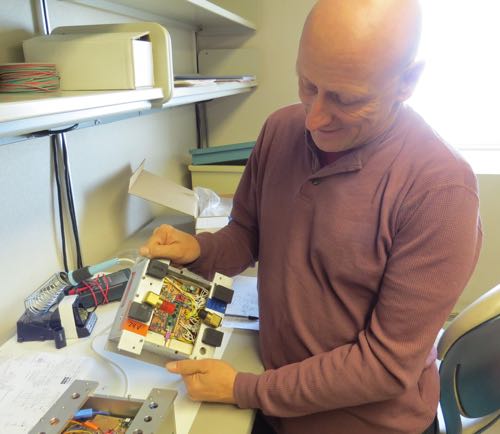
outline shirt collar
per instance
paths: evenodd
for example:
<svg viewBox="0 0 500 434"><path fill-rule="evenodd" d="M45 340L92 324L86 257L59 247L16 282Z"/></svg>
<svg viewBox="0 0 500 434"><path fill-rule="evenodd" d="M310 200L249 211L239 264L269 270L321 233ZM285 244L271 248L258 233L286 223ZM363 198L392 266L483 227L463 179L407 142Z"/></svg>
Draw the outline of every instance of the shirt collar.
<svg viewBox="0 0 500 434"><path fill-rule="evenodd" d="M317 148L309 131L305 128L305 139L306 145L309 149L312 159L312 174L316 177L327 176L337 174L357 171L361 170L373 154L386 145L405 130L403 127L406 123L408 117L407 112L410 110L405 106L401 106L393 124L382 134L375 139L365 144L358 146L338 160L329 165L322 167L317 152Z"/></svg>

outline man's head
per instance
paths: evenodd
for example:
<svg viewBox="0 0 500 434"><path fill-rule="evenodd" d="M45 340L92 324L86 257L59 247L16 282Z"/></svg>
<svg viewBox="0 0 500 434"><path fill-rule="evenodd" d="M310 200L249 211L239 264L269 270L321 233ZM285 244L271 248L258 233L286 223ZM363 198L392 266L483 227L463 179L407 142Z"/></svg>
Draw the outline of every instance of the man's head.
<svg viewBox="0 0 500 434"><path fill-rule="evenodd" d="M310 132L317 146L323 151L332 152L349 149L369 142L379 136L390 127L402 102L410 96L421 72L422 65L414 62L420 34L421 13L417 0L319 0L308 16L302 34L297 61L297 71L299 79L299 95L306 109L306 127Z"/></svg>

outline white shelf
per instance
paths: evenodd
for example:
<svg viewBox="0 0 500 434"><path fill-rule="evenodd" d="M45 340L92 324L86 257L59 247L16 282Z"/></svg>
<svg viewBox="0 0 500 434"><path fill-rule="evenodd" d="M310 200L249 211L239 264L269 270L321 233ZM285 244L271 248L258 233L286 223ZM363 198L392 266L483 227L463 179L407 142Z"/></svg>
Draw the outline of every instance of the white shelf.
<svg viewBox="0 0 500 434"><path fill-rule="evenodd" d="M163 97L163 91L157 87L149 89L99 92L56 92L49 95L37 94L0 94L0 137L10 137L29 134L34 132L71 125L85 120L101 118L100 117L151 109L151 101Z"/></svg>
<svg viewBox="0 0 500 434"><path fill-rule="evenodd" d="M174 88L173 94L173 98L164 104L163 107L166 108L215 99L238 94L248 92L257 86L257 82L255 81L235 82L227 82L215 83L210 85L206 85L190 87L180 87Z"/></svg>
<svg viewBox="0 0 500 434"><path fill-rule="evenodd" d="M61 0L80 4L137 18L138 14L135 11L141 12L158 17L165 20L172 20L187 24L198 30L202 30L208 32L225 32L238 33L255 30L256 26L253 22L230 11L221 7L210 1L206 0Z"/></svg>
<svg viewBox="0 0 500 434"><path fill-rule="evenodd" d="M0 94L0 145L11 142L15 136L26 136L41 131L66 127L79 123L83 126L97 125L156 111L162 108L168 108L248 92L258 84L254 81L241 83L237 82L216 83L212 85L181 88L174 88L173 98L161 106L155 104L155 100L160 100L163 96L162 90L158 88L119 91L89 92L56 92L49 95L33 94Z"/></svg>

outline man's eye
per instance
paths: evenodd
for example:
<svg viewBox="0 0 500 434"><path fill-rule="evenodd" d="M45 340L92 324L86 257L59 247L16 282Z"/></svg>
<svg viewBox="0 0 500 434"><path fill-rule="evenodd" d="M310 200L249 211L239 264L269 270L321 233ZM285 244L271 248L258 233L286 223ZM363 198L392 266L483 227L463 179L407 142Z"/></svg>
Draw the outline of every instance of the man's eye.
<svg viewBox="0 0 500 434"><path fill-rule="evenodd" d="M337 102L341 105L346 106L353 106L361 103L362 101L358 99L351 99L347 98L337 95L336 98Z"/></svg>
<svg viewBox="0 0 500 434"><path fill-rule="evenodd" d="M303 90L304 91L310 94L313 94L317 92L317 87L311 83L307 82L301 81L301 87Z"/></svg>

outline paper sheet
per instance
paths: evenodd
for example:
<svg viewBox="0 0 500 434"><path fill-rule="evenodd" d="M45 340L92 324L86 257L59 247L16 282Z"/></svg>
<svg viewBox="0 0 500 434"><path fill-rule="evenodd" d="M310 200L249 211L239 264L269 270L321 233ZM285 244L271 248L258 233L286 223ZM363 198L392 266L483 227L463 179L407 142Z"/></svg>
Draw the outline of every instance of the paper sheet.
<svg viewBox="0 0 500 434"><path fill-rule="evenodd" d="M14 357L2 351L0 355L0 420L2 420L2 432L12 434L26 434L50 408L60 396L76 378L80 378L85 376L84 366L90 366L92 361L89 357L71 357L48 353L25 354Z"/></svg>
<svg viewBox="0 0 500 434"><path fill-rule="evenodd" d="M233 280L233 287L234 293L232 302L227 306L226 313L223 324L224 327L233 328L239 328L255 330L259 330L259 321L246 319L244 318L249 316L254 317L258 317L259 313L258 309L257 278L248 276L236 276ZM230 315L236 315L242 317L233 317Z"/></svg>

